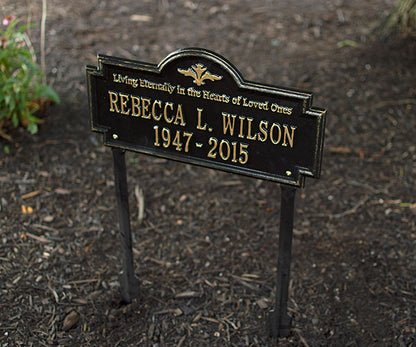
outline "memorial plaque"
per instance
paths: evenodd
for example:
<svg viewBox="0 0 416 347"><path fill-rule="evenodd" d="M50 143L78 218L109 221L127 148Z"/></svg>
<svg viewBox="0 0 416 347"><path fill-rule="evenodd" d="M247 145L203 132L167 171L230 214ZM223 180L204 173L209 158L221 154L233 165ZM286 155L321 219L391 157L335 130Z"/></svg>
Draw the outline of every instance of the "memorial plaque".
<svg viewBox="0 0 416 347"><path fill-rule="evenodd" d="M320 174L325 122L325 110L312 107L312 94L307 92L270 86L246 81L232 64L218 54L202 49L184 49L171 54L157 65L102 55L98 55L98 67L87 66L87 73L92 130L104 133L104 143L109 146L167 158L273 181L299 187L303 186L305 176L318 178Z"/></svg>
<svg viewBox="0 0 416 347"><path fill-rule="evenodd" d="M215 52L192 48L174 52L157 65L101 55L98 56L99 68L87 66L87 76L92 130L104 133L104 143L112 148L113 155L116 193L119 210L120 233L122 246L123 269L120 275L120 284L123 302L128 303L139 296L139 280L134 273L126 168L124 155L125 149L268 180L281 183L280 231L275 304L268 317L267 326L272 337L286 337L290 334L291 318L287 311L289 287L295 193L298 187L302 187L306 176L318 178L320 174L325 124L325 110L312 107L312 95L308 92L265 85L245 81L234 66Z"/></svg>

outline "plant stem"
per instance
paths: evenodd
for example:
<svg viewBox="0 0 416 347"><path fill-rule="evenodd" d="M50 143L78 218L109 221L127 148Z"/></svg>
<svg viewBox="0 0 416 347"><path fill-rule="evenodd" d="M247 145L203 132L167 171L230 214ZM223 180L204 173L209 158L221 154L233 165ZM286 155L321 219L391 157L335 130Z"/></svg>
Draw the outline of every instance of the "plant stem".
<svg viewBox="0 0 416 347"><path fill-rule="evenodd" d="M45 28L47 12L47 0L42 0L42 9L41 30L41 67L43 75L42 79L42 83L46 86L46 74L45 53Z"/></svg>

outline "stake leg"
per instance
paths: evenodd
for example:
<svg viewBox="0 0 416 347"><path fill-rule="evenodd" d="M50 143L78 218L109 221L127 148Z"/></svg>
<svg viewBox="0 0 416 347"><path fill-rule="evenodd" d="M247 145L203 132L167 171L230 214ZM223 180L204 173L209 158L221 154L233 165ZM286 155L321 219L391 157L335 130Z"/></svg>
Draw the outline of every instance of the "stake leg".
<svg viewBox="0 0 416 347"><path fill-rule="evenodd" d="M272 337L287 337L290 333L291 318L287 311L287 304L289 291L290 271L291 256L293 229L294 207L296 188L288 186L281 185L281 208L280 223L279 246L277 276L276 303L274 308L269 312L268 329Z"/></svg>
<svg viewBox="0 0 416 347"><path fill-rule="evenodd" d="M115 184L119 215L119 222L122 251L122 271L120 274L120 284L122 300L125 303L131 303L133 299L139 297L139 280L134 273L132 246L130 223L127 177L125 159L125 151L120 149L112 148L113 155Z"/></svg>

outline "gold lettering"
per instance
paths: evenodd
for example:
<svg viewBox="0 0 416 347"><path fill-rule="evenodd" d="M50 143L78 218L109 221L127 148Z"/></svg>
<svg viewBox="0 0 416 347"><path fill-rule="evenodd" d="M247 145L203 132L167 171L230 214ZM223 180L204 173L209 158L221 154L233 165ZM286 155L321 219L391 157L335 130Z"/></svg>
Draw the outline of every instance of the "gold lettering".
<svg viewBox="0 0 416 347"><path fill-rule="evenodd" d="M142 105L142 118L149 119L151 118L151 114L146 112L150 111L149 110L149 106L151 102L151 99L141 97Z"/></svg>
<svg viewBox="0 0 416 347"><path fill-rule="evenodd" d="M195 97L199 97L201 96L201 92L197 90L196 91L193 87L189 87L187 90L187 92L188 96Z"/></svg>
<svg viewBox="0 0 416 347"><path fill-rule="evenodd" d="M116 113L120 113L120 112L117 105L118 98L118 94L117 93L112 91L108 91L110 99L110 112L114 112L115 111Z"/></svg>
<svg viewBox="0 0 416 347"><path fill-rule="evenodd" d="M176 105L172 102L163 102L160 100L153 100L150 98L143 97L112 91L108 91L109 101L109 112L120 113L124 115L129 115L133 117L140 117L144 119L152 119L155 121L159 121L163 118L168 124L174 123L175 125L186 126L185 116L184 118L183 108L181 104ZM199 111L199 126L205 130L208 126L206 123L203 128L201 125L201 116L202 108Z"/></svg>
<svg viewBox="0 0 416 347"><path fill-rule="evenodd" d="M167 110L168 106L172 111L173 109L173 103L169 102L167 102L164 107L164 118L167 123L172 123L174 118L173 114L170 119L169 117L168 119L168 114Z"/></svg>
<svg viewBox="0 0 416 347"><path fill-rule="evenodd" d="M122 114L129 115L130 111L130 109L129 107L126 111L125 108L127 107L127 103L129 99L129 95L127 94L125 94L119 93L120 98L121 112Z"/></svg>
<svg viewBox="0 0 416 347"><path fill-rule="evenodd" d="M247 118L248 123L247 138L247 139L252 140L256 140L257 138L258 133L257 135L257 133L253 135L251 133L251 129L252 121L255 119L251 118Z"/></svg>
<svg viewBox="0 0 416 347"><path fill-rule="evenodd" d="M284 107L279 105L275 103L274 102L271 106L270 110L273 112L280 113L287 115L291 115L293 110L293 108L288 107Z"/></svg>
<svg viewBox="0 0 416 347"><path fill-rule="evenodd" d="M222 160L226 161L230 158L231 150L229 142L225 139L222 139L219 145L219 153Z"/></svg>
<svg viewBox="0 0 416 347"><path fill-rule="evenodd" d="M157 116L156 113L156 105L158 106L161 111L162 106L162 102L159 100L155 100L152 106L152 116L155 121L159 121L161 119L162 115L162 113L159 113Z"/></svg>
<svg viewBox="0 0 416 347"><path fill-rule="evenodd" d="M140 98L135 96L131 96L132 107L132 111L131 115L135 117L139 117L140 115Z"/></svg>
<svg viewBox="0 0 416 347"><path fill-rule="evenodd" d="M178 106L175 120L174 124L177 125L178 125L180 119L180 124L181 126L185 126L185 123L183 117L182 109L182 105L180 104L178 104Z"/></svg>
<svg viewBox="0 0 416 347"><path fill-rule="evenodd" d="M292 130L290 135L288 125L283 124L284 132L284 137L283 141L282 146L287 146L287 144L286 140L290 141L289 142L289 146L292 148L293 148L294 136L294 132L296 128L295 126L290 126L291 130Z"/></svg>
<svg viewBox="0 0 416 347"><path fill-rule="evenodd" d="M236 116L237 115L231 115L225 112L222 112L223 120L223 131L224 135L227 135L227 129L232 137L234 133L235 120ZM232 123L231 121L232 118Z"/></svg>
<svg viewBox="0 0 416 347"><path fill-rule="evenodd" d="M263 135L263 137L261 137L261 134L258 134L258 140L262 142L265 142L267 140L268 136L268 121L266 121L262 120L261 122L260 120L259 129L260 131Z"/></svg>
<svg viewBox="0 0 416 347"><path fill-rule="evenodd" d="M281 128L279 124L277 123L273 123L270 129L270 141L275 145L279 143L281 139ZM274 127L278 129L278 136L277 141L274 137L273 132Z"/></svg>
<svg viewBox="0 0 416 347"><path fill-rule="evenodd" d="M239 116L240 124L240 132L238 136L238 137L243 138L244 138L243 127L244 129L244 121L245 117L243 116Z"/></svg>
<svg viewBox="0 0 416 347"><path fill-rule="evenodd" d="M201 126L202 118L201 114L202 114L203 109L201 108L197 108L198 115L198 119L197 128L198 130L202 130L205 131L207 127L207 125L205 122L204 126Z"/></svg>

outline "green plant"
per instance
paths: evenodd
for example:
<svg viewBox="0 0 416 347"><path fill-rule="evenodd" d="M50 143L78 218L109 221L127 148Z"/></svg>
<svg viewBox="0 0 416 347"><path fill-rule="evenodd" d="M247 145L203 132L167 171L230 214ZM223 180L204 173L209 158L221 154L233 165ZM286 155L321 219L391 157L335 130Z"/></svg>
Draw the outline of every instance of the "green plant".
<svg viewBox="0 0 416 347"><path fill-rule="evenodd" d="M29 38L25 32L27 25L17 27L18 22L14 17L8 16L2 22L4 30L0 30L0 136L10 140L10 137L4 132L4 127L10 123L15 127L20 125L25 127L30 133L35 134L38 130L38 124L40 120L35 114L48 102L52 102L59 103L59 97L52 88L42 83L43 73L36 61L36 58Z"/></svg>
<svg viewBox="0 0 416 347"><path fill-rule="evenodd" d="M382 25L381 29L381 33L383 36L387 36L392 33L396 32L400 32L405 35L416 37L416 0L400 0L397 5L394 9L390 14L387 19Z"/></svg>

